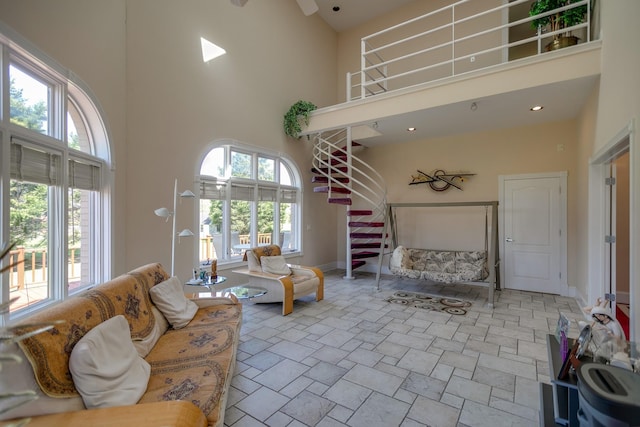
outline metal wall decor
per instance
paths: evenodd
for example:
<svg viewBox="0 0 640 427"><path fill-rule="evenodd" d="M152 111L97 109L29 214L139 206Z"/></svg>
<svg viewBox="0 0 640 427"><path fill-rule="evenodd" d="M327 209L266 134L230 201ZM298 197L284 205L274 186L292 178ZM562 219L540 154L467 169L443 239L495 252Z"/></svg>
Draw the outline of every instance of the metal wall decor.
<svg viewBox="0 0 640 427"><path fill-rule="evenodd" d="M473 176L476 174L468 173L448 173L443 170L438 169L431 174L427 174L417 169L418 175L412 175L412 180L408 185L428 184L432 190L440 192L449 189L450 187L454 187L462 191L460 184L465 181L465 177ZM456 182L457 179L460 182Z"/></svg>

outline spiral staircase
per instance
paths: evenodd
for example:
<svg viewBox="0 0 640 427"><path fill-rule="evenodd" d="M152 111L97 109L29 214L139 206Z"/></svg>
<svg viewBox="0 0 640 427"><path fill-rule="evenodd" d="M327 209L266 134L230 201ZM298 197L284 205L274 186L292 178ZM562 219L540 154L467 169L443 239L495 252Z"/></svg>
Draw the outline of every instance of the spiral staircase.
<svg viewBox="0 0 640 427"><path fill-rule="evenodd" d="M367 264L367 260L377 260L377 270L379 274L386 244L386 185L383 177L369 165L353 154L365 148L351 139L351 127L336 131L317 134L314 139L312 177L312 183L316 184L314 192L327 194L327 202L346 206L347 226L347 253L345 278L353 279L352 271Z"/></svg>

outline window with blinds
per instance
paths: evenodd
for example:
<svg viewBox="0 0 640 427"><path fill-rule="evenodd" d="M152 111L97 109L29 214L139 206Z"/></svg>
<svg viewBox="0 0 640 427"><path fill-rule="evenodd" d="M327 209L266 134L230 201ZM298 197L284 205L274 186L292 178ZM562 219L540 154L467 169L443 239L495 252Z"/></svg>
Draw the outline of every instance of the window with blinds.
<svg viewBox="0 0 640 427"><path fill-rule="evenodd" d="M62 157L61 153L49 152L27 145L29 144L16 138L12 138L11 148L10 173L12 179L16 180L43 184L54 185L60 184Z"/></svg>
<svg viewBox="0 0 640 427"><path fill-rule="evenodd" d="M13 300L8 313L2 315L5 322L30 315L43 307L109 279L111 269L110 206L109 199L111 182L108 177L111 154L105 124L89 91L71 70L66 70L33 47L26 47L2 33L0 27L0 87L3 97L10 102L9 116L0 121L0 159L2 163L0 182L9 183L2 187L0 242L16 243L10 257L25 261L1 279L0 304Z"/></svg>
<svg viewBox="0 0 640 427"><path fill-rule="evenodd" d="M101 164L79 159L69 159L69 175L68 173L69 181L69 187L78 189L98 191L101 186Z"/></svg>
<svg viewBox="0 0 640 427"><path fill-rule="evenodd" d="M288 159L233 142L233 144L220 144L207 153L201 165L199 182L200 210L200 259L203 263L215 257L221 264L241 261L244 251L251 247L272 244L280 245L285 254L297 253L301 251L300 208L301 191L300 184L300 174L294 163Z"/></svg>

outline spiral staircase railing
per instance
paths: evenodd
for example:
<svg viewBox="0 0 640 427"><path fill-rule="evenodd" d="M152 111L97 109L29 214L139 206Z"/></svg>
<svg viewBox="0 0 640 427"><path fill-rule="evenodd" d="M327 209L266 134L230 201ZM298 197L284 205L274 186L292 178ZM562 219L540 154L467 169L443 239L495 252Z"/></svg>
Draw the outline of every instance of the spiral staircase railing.
<svg viewBox="0 0 640 427"><path fill-rule="evenodd" d="M313 152L313 183L319 185L314 188L314 192L327 193L327 202L347 206L347 254L345 278L353 278L352 270L366 264L366 259L377 258L379 273L386 245L386 183L382 176L371 166L356 156L354 152L365 148L351 141L351 128L346 128L331 132L325 132L315 136Z"/></svg>

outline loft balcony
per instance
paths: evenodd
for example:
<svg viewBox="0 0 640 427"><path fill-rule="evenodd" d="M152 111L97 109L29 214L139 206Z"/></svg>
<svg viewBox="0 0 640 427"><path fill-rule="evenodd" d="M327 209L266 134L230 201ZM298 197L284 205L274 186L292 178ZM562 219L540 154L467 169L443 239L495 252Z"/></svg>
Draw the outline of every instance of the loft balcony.
<svg viewBox="0 0 640 427"><path fill-rule="evenodd" d="M592 0L582 0L530 17L529 11L534 0L519 0L508 2L463 0L362 38L360 53L360 70L346 75L345 102L316 110L303 134L311 134L348 127L353 129L352 138L365 146L370 146L477 131L576 118L600 77L601 43L594 28ZM556 18L568 13L581 16L567 24ZM545 105L545 110L540 114L531 114L532 105ZM412 134L405 130L410 127L418 128ZM478 10L478 5L484 5L485 9ZM532 25L552 21L546 25ZM564 42L570 46L559 48ZM485 8L490 3L496 7Z"/></svg>

